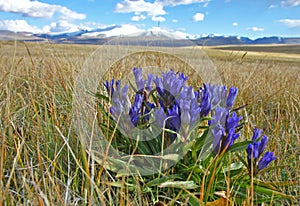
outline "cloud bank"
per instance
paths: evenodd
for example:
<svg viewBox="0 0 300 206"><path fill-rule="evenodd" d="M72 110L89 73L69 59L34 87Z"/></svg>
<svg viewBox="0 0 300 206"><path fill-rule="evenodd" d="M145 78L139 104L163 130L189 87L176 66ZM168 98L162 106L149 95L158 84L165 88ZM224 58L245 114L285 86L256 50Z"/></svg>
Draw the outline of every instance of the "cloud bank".
<svg viewBox="0 0 300 206"><path fill-rule="evenodd" d="M115 11L117 13L129 13L134 12L135 14L139 14L143 12L147 13L148 16L154 16L165 15L166 13L167 12L163 9L163 5L156 2L153 3L149 2L145 2L144 0L134 1L127 0L123 0L122 2L116 4Z"/></svg>
<svg viewBox="0 0 300 206"><path fill-rule="evenodd" d="M86 18L85 14L78 13L69 9L66 7L58 5L52 4L48 4L37 1L23 0L3 0L1 1L0 2L0 11L4 12L8 12L22 14L23 17L42 18L51 18L55 15L54 14L58 13L62 19L75 19L82 20Z"/></svg>
<svg viewBox="0 0 300 206"><path fill-rule="evenodd" d="M300 27L300 19L283 19L279 20L279 22L284 24L285 25L289 27Z"/></svg>
<svg viewBox="0 0 300 206"><path fill-rule="evenodd" d="M39 27L29 25L25 20L0 20L0 30L7 30L17 32L22 32L29 31L34 33L38 33L41 32L41 29L37 28Z"/></svg>
<svg viewBox="0 0 300 206"><path fill-rule="evenodd" d="M291 7L295 7L300 5L300 0L283 0L285 1L281 1L281 5L284 6Z"/></svg>
<svg viewBox="0 0 300 206"><path fill-rule="evenodd" d="M136 21L142 20L138 16L142 13L146 13L147 16L151 17L152 21L166 21L166 20L163 16L167 14L167 13L164 8L168 6L175 7L175 6L184 5L194 4L199 3L203 3L204 5L202 6L207 6L207 4L211 1L209 0L155 0L154 2L150 2L143 0L122 0L122 1L116 4L114 12L119 13L135 13L135 16L131 18L133 19L131 20ZM200 15L198 18L201 19Z"/></svg>

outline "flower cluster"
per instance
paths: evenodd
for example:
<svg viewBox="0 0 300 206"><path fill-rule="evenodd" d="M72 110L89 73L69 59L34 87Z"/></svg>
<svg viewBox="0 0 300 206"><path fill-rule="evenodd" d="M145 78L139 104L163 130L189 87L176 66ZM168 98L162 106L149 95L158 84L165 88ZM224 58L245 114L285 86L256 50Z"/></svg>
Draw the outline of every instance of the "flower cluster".
<svg viewBox="0 0 300 206"><path fill-rule="evenodd" d="M214 85L207 83L196 89L187 84L189 78L182 73L170 70L158 76L151 74L143 77L142 68L134 68L133 72L135 83L122 86L120 79L116 81L113 79L104 83L110 102L110 113L118 126L119 138L115 138L118 148L127 154L139 154L134 157L134 164L139 169L141 164L141 172L147 168L153 173L153 168L157 169L156 160L161 165L174 165L174 172L179 171L183 177L190 177L195 167L195 159L203 171L209 171L204 173L200 172L195 180L196 184L200 187L204 202L214 194L215 188L223 188L228 186L219 179L224 176L224 169L229 170L230 177L239 174L243 169L247 169L251 178L256 175L274 160L276 159L273 152L264 152L269 138L265 135L261 136L262 130L255 129L251 142L246 141L235 142L241 135L239 131L244 123L240 123L243 118L236 113L242 107L234 108L234 104L239 90L234 87L227 88L223 85ZM227 164L223 164L222 160L228 160L226 156L239 151L247 152L247 160L242 160L237 164L232 164L228 169ZM238 188L237 192L244 192L248 183L248 176L238 176L235 181L230 181L232 184L231 188ZM132 89L135 93L128 92L131 85ZM182 155L186 155L184 159L178 160ZM175 165L178 161L183 161ZM207 188L207 196L205 193Z"/></svg>
<svg viewBox="0 0 300 206"><path fill-rule="evenodd" d="M131 103L128 93L128 84L121 88L121 82L117 80L114 86L114 79L105 82L104 85L112 100L112 105L110 110L114 118L119 121L119 126L128 134L131 129L140 125L146 125L150 123L150 117L154 115L155 122L157 126L166 128L175 132L181 136L185 140L189 139L189 134L191 130L200 119L211 114L213 119L209 123L213 137L213 147L216 154L218 150L228 149L239 136L236 130L242 117L238 117L235 112L230 112L233 106L238 91L237 88L231 87L228 92L226 86L205 84L196 91L190 86L186 85L188 77L181 73L176 73L172 70L167 72L163 72L161 77L148 74L148 78L144 80L141 68L134 68L133 71L137 91L134 97L133 103ZM178 136L173 134L169 136L172 140ZM156 94L154 100L152 97L154 93Z"/></svg>
<svg viewBox="0 0 300 206"><path fill-rule="evenodd" d="M242 118L243 117L236 116L238 115L234 112L230 113L228 109L221 107L217 107L215 110L215 115L211 121L209 121L209 124L211 128L211 132L213 135L213 154L217 154L225 150L225 151L232 146L234 142L240 135L240 134L236 132L236 128L241 125L239 123Z"/></svg>
<svg viewBox="0 0 300 206"><path fill-rule="evenodd" d="M250 174L252 170L254 175L258 173L259 171L263 169L274 160L276 159L276 156L274 156L274 153L269 151L267 152L262 156L262 154L266 147L268 141L268 137L264 135L262 137L258 142L259 137L260 138L262 131L256 128L252 137L253 143L248 145L247 150L247 155L248 167Z"/></svg>
<svg viewBox="0 0 300 206"><path fill-rule="evenodd" d="M134 101L131 102L128 92L129 86L125 85L121 88L121 81L106 81L104 85L112 101L110 111L122 130L128 134L130 133L132 129L142 125L144 126L153 123L160 128L165 128L173 131L181 136L186 141L189 137L190 131L200 119L211 114L211 120L208 121L209 131L212 137L213 154L218 154L229 149L241 134L237 131L242 117L238 116L232 109L238 92L238 88L232 87L227 90L226 86L205 84L198 91L194 91L193 87L185 85L188 77L181 73L176 73L172 70L166 72L162 72L162 76L160 77L149 74L147 79L143 78L141 67L133 69L137 91L134 95ZM249 145L247 149L248 157L248 166L250 170L253 164L255 173L266 167L269 163L275 159L272 152L267 152L264 156L260 158L268 140L267 136L263 136L260 141L257 141L262 131L255 128L253 138L254 143ZM178 136L173 133L169 137L173 140ZM151 98L155 93L155 97Z"/></svg>
<svg viewBox="0 0 300 206"><path fill-rule="evenodd" d="M230 112L233 106L239 89L231 86L228 93L226 86L220 85L214 85L206 84L202 90L204 94L208 92L208 98L210 102L213 112L212 120L208 122L210 127L210 131L213 137L213 153L217 154L228 149L232 146L234 141L241 135L235 131L240 126L239 122L243 118L238 116L235 112Z"/></svg>

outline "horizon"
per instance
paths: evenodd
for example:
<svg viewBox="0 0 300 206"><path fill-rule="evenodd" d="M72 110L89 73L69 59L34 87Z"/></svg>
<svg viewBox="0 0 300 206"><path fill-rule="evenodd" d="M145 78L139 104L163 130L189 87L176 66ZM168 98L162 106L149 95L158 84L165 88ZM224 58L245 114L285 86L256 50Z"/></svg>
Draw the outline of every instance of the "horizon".
<svg viewBox="0 0 300 206"><path fill-rule="evenodd" d="M74 32L82 30L92 30L100 28L106 28L117 24L125 29L118 31L120 35L126 35L134 33L150 31L154 29L158 29L182 36L190 36L192 39L210 35L221 36L235 36L246 37L253 39L276 36L283 37L300 37L300 0L252 1L222 0L138 0L85 0L75 1L41 0L36 1L24 0L17 0L11 1L5 0L0 2L0 30L7 30L15 32L47 33L49 34Z"/></svg>

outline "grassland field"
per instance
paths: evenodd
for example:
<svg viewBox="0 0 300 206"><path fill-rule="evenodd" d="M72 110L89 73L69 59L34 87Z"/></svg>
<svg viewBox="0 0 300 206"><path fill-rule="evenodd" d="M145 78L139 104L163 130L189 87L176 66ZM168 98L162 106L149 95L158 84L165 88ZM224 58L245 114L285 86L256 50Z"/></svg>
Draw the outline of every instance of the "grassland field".
<svg viewBox="0 0 300 206"><path fill-rule="evenodd" d="M257 44L259 45L238 45L224 46L220 46L212 47L212 48L224 50L237 51L243 51L266 52L271 53L288 54L300 54L300 49L299 45L292 45L294 44L289 45L283 44L279 45L278 43L277 45L271 44L261 45Z"/></svg>
<svg viewBox="0 0 300 206"><path fill-rule="evenodd" d="M130 193L125 187L114 189L111 184L116 178L106 170L99 172L102 166L98 165L91 167L89 160L76 135L72 121L72 104L74 79L72 75L80 70L86 60L99 46L95 45L78 45L39 43L27 43L8 41L1 41L0 46L0 205L73 205L80 204L99 205L147 205L152 201L143 196L143 192L139 190L134 194ZM268 149L275 152L277 159L273 165L281 167L264 174L261 179L273 182L280 181L284 183L277 185L281 192L297 197L293 202L282 202L287 205L299 205L300 189L300 157L299 153L300 137L300 45L284 46L280 45L274 46L252 46L200 47L195 49L202 49L214 63L224 83L228 86L234 85L240 89L236 105L249 105L238 113L248 122L242 131L242 138L251 138L253 128L260 127L270 139ZM181 48L168 48L179 52ZM203 83L199 81L199 87Z"/></svg>

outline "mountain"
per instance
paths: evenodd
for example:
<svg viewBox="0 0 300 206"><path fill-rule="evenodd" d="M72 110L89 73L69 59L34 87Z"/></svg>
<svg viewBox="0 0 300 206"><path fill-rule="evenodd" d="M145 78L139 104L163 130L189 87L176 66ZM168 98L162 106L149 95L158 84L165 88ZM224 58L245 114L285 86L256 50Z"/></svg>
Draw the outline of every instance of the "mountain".
<svg viewBox="0 0 300 206"><path fill-rule="evenodd" d="M150 37L164 37L176 39L185 39L188 34L180 33L182 35L178 35L178 32L172 33L166 30L162 29L158 27L154 27L148 30L136 29L136 27L129 25L124 24L126 25L115 25L103 28L93 29L94 30L81 29L77 31L73 32L60 33L32 34L37 37L50 39L52 40L64 38L81 37L87 37L85 38L94 37L98 37L107 38L125 36L131 37L129 36Z"/></svg>
<svg viewBox="0 0 300 206"><path fill-rule="evenodd" d="M276 37L278 36L269 37L265 37L259 38L253 40L247 37L231 36L227 37L223 36L212 36L214 35L206 37L199 38L193 41L198 45L206 46L227 45L238 45L243 44L241 45L248 44L250 45L255 44L300 44L300 38Z"/></svg>
<svg viewBox="0 0 300 206"><path fill-rule="evenodd" d="M33 36L33 34L29 32L16 32L5 30L0 30L0 40L19 40L28 41L32 40L39 41L43 41L45 40L38 37Z"/></svg>
<svg viewBox="0 0 300 206"><path fill-rule="evenodd" d="M257 44L300 44L300 37L291 38L274 36L272 37L265 37L254 39L254 40L247 37L233 36L210 35L199 37L201 35L193 35L180 31L171 31L158 27L153 27L147 30L139 29L135 26L123 24L125 25L112 25L107 27L88 30L89 29L78 29L78 31L73 32L45 33L35 34L28 32L15 32L0 30L0 40L9 40L32 41L48 41L56 43L94 44L112 44L135 45L164 46L188 46L199 45L204 46L227 45L241 45L248 44L246 45Z"/></svg>
<svg viewBox="0 0 300 206"><path fill-rule="evenodd" d="M210 36L199 38L193 41L198 45L207 46L223 45L238 44L245 44L247 41L247 44L251 42L251 41L249 38L245 37L241 38L237 36L228 36L230 37L218 36L210 35Z"/></svg>
<svg viewBox="0 0 300 206"><path fill-rule="evenodd" d="M65 33L49 34L32 34L35 36L41 38L52 39L52 40L64 38L68 38L77 37L91 33L91 34L96 33L102 33L108 31L110 31L117 28L119 28L122 26L115 25L113 26L112 26L104 28L100 28L92 30L81 29L81 30L74 32ZM95 35L90 35L93 36L97 36Z"/></svg>
<svg viewBox="0 0 300 206"><path fill-rule="evenodd" d="M260 38L253 40L252 44L283 44L284 42L284 38L274 36L272 37L266 37Z"/></svg>

